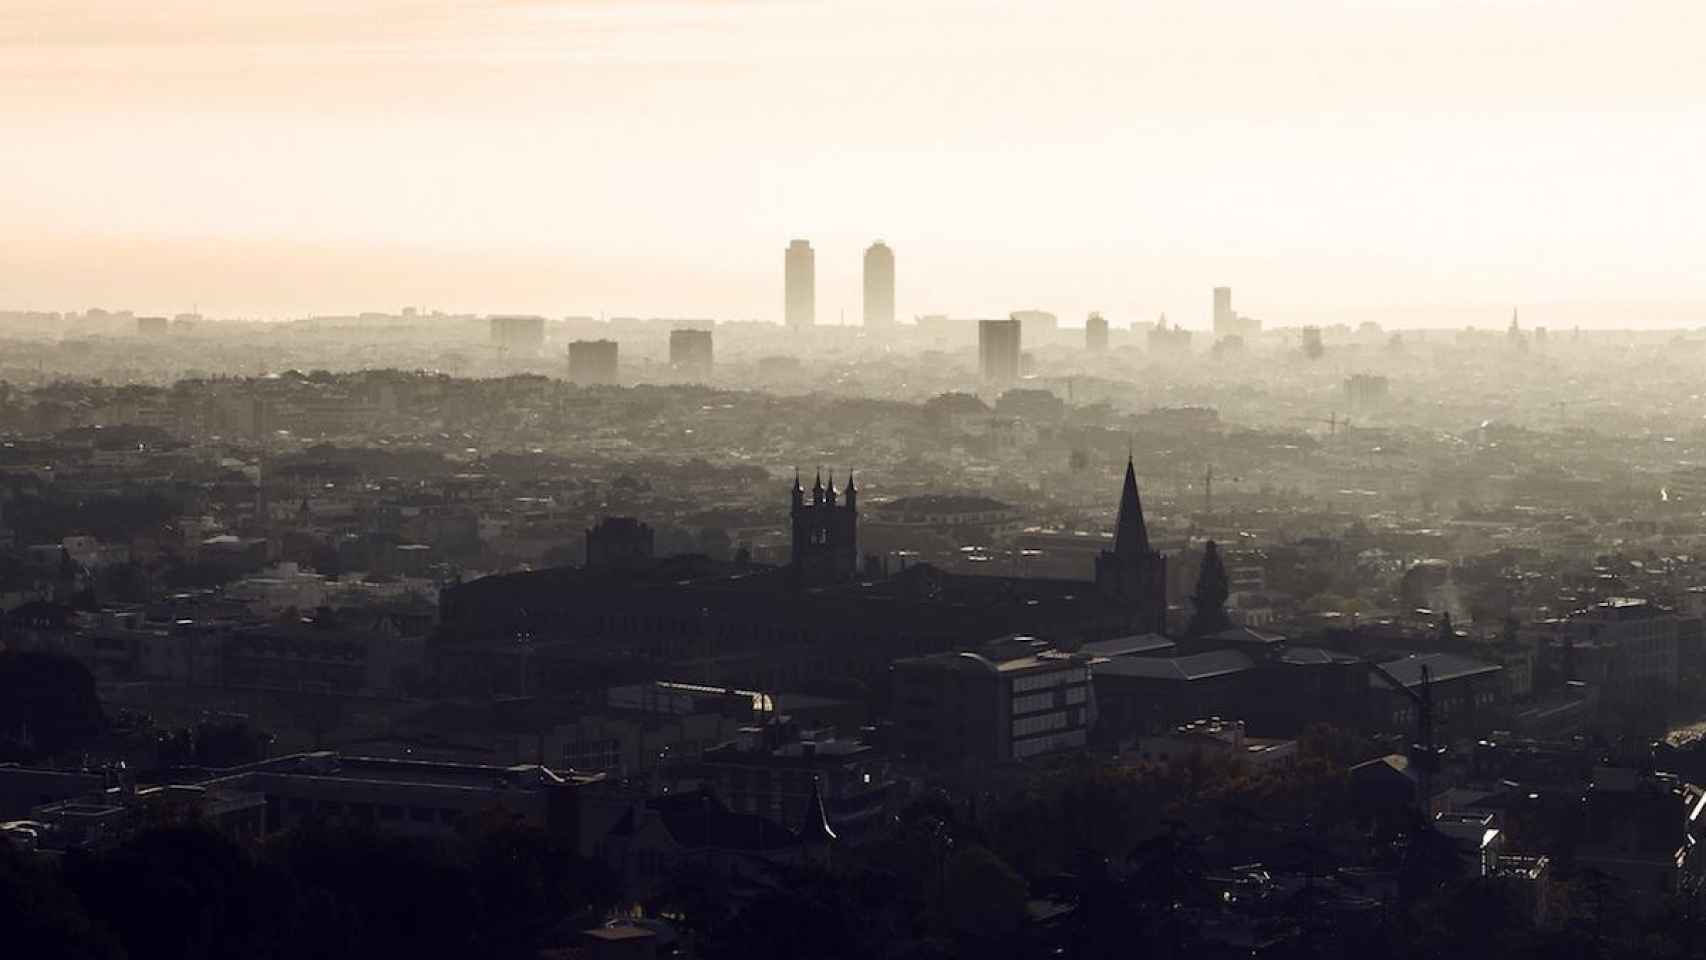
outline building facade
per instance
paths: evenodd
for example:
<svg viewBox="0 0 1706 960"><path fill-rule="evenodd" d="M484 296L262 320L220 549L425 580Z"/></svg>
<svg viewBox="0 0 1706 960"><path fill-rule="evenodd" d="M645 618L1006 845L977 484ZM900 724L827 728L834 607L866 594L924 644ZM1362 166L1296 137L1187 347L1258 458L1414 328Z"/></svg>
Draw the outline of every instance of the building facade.
<svg viewBox="0 0 1706 960"><path fill-rule="evenodd" d="M863 323L867 329L887 329L895 324L895 266L893 251L880 240L868 247L864 255L863 274Z"/></svg>
<svg viewBox="0 0 1706 960"><path fill-rule="evenodd" d="M796 330L810 328L815 324L815 254L808 240L792 240L785 253L785 323L788 328Z"/></svg>

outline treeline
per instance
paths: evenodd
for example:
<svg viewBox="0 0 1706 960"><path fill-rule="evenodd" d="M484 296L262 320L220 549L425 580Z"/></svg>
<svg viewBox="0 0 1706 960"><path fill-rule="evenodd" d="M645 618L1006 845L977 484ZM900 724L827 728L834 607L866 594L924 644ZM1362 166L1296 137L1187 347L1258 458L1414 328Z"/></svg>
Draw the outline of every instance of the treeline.
<svg viewBox="0 0 1706 960"><path fill-rule="evenodd" d="M247 848L198 823L159 824L99 854L72 852L57 866L0 845L0 923L9 956L129 960L214 960L218 958L281 960L316 957L504 958L526 956L600 920L616 902L617 885L600 864L582 859L562 840L526 826L494 820L451 840L406 839L325 827L298 829Z"/></svg>

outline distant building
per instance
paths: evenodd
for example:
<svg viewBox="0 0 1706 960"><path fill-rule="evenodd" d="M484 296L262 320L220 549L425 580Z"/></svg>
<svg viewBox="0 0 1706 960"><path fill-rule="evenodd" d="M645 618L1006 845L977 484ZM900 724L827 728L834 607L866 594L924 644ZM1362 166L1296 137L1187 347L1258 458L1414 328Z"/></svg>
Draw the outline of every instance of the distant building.
<svg viewBox="0 0 1706 960"><path fill-rule="evenodd" d="M711 330L680 329L671 331L669 339L669 359L671 367L679 373L702 377L709 376L714 364L713 335Z"/></svg>
<svg viewBox="0 0 1706 960"><path fill-rule="evenodd" d="M611 340L575 340L569 344L569 379L580 384L615 384L618 380L618 342Z"/></svg>
<svg viewBox="0 0 1706 960"><path fill-rule="evenodd" d="M1016 311L1010 314L1010 318L1018 321L1034 335L1042 335L1054 332L1058 329L1058 319L1056 315L1047 311L1031 309L1027 310Z"/></svg>
<svg viewBox="0 0 1706 960"><path fill-rule="evenodd" d="M1107 321L1100 312L1092 312L1086 322L1085 346L1088 352L1103 352L1107 350L1109 339L1109 327Z"/></svg>
<svg viewBox="0 0 1706 960"><path fill-rule="evenodd" d="M165 336L168 331L168 318L161 316L144 316L136 318L137 333L141 336L150 337Z"/></svg>
<svg viewBox="0 0 1706 960"><path fill-rule="evenodd" d="M1176 326L1168 328L1166 314L1162 314L1154 328L1147 332L1147 348L1152 352L1186 352L1190 349L1191 339L1191 331Z"/></svg>
<svg viewBox="0 0 1706 960"><path fill-rule="evenodd" d="M1610 696L1643 697L1655 695L1660 690L1675 690L1679 683L1679 634L1682 617L1668 609L1644 599L1611 598L1572 615L1564 624L1566 655L1576 679L1600 685Z"/></svg>
<svg viewBox="0 0 1706 960"><path fill-rule="evenodd" d="M1216 287L1213 291L1213 334L1216 340L1231 337L1238 337L1247 342L1254 341L1261 333L1261 323L1259 319L1239 315L1232 308L1231 291L1230 287Z"/></svg>
<svg viewBox="0 0 1706 960"><path fill-rule="evenodd" d="M1298 756L1297 740L1248 737L1242 720L1224 721L1216 718L1198 720L1183 724L1165 733L1140 738L1134 750L1142 761L1163 764L1181 764L1216 758L1241 772L1264 772L1295 764Z"/></svg>
<svg viewBox="0 0 1706 960"><path fill-rule="evenodd" d="M984 382L997 385L1015 382L1020 376L1021 321L1015 317L1007 320L982 320L978 321L980 374Z"/></svg>
<svg viewBox="0 0 1706 960"><path fill-rule="evenodd" d="M877 241L867 249L864 256L863 289L864 325L868 328L891 328L895 322L895 266L893 251L881 241Z"/></svg>
<svg viewBox="0 0 1706 960"><path fill-rule="evenodd" d="M605 517L598 525L586 531L586 567L590 569L605 569L642 566L654 559L654 533L650 526L631 517Z"/></svg>
<svg viewBox="0 0 1706 960"><path fill-rule="evenodd" d="M545 338L545 319L537 316L494 316L489 319L491 341L499 350L518 353L537 353L542 350Z"/></svg>
<svg viewBox="0 0 1706 960"><path fill-rule="evenodd" d="M1347 401L1352 407L1365 409L1375 407L1385 403L1389 394L1389 379L1383 376L1359 374L1347 378L1344 383L1344 389Z"/></svg>
<svg viewBox="0 0 1706 960"><path fill-rule="evenodd" d="M891 670L893 710L905 753L912 757L975 764L1012 762L1086 746L1096 716L1087 656L1063 653L1029 637L1016 637L973 652L947 653L897 660Z"/></svg>
<svg viewBox="0 0 1706 960"><path fill-rule="evenodd" d="M794 330L812 327L815 323L815 254L808 240L792 240L785 253L785 325Z"/></svg>

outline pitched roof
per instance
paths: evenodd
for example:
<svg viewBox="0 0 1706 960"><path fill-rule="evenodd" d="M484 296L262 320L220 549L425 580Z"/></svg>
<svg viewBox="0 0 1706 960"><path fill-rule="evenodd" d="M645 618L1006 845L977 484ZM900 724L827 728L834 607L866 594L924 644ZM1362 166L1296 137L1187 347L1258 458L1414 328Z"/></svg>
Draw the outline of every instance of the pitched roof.
<svg viewBox="0 0 1706 960"><path fill-rule="evenodd" d="M1096 661L1093 665L1094 674L1149 679L1185 681L1202 680L1250 669L1254 663L1247 655L1235 650L1217 650L1180 658L1128 656Z"/></svg>
<svg viewBox="0 0 1706 960"><path fill-rule="evenodd" d="M1442 682L1469 676L1499 672L1504 668L1497 664L1488 663L1451 653L1428 653L1411 655L1401 659L1380 664L1387 673L1407 687L1420 686L1422 682L1422 669L1427 668L1430 682ZM1385 682L1377 676L1370 676L1370 686L1385 687Z"/></svg>

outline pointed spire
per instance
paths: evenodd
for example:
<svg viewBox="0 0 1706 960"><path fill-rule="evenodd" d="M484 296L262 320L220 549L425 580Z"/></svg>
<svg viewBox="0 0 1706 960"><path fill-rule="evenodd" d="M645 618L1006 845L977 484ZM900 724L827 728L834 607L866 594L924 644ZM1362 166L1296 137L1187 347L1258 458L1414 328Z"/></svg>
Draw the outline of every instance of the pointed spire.
<svg viewBox="0 0 1706 960"><path fill-rule="evenodd" d="M1151 552L1137 484L1133 459L1129 457L1123 485L1116 525L1114 553L1119 556L1137 556Z"/></svg>
<svg viewBox="0 0 1706 960"><path fill-rule="evenodd" d="M794 479L792 489L797 492L803 492L799 468L796 466Z"/></svg>

